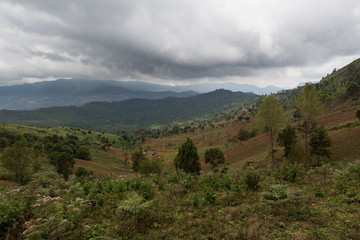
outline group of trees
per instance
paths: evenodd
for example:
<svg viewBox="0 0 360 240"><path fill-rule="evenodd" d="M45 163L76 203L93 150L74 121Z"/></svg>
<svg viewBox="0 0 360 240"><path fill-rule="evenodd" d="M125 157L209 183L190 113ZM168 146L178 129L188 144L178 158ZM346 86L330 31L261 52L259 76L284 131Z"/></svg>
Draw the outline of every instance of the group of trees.
<svg viewBox="0 0 360 240"><path fill-rule="evenodd" d="M141 147L139 149L133 152L131 158L132 164L132 168L134 172L141 172L139 173L149 176L147 175L154 174L159 174L162 172L163 166L163 159L159 157L152 158L148 158L144 152L143 151Z"/></svg>
<svg viewBox="0 0 360 240"><path fill-rule="evenodd" d="M178 153L175 158L174 163L177 170L181 170L185 172L185 173L198 174L200 173L201 167L199 159L199 155L198 155L196 146L190 138L187 138L186 142L179 147ZM225 158L223 152L218 148L208 148L205 153L205 163L211 164L213 170L217 171L218 166L225 163Z"/></svg>
<svg viewBox="0 0 360 240"><path fill-rule="evenodd" d="M48 136L41 138L35 135L24 133L26 134L15 134L3 129L2 129L0 138L1 146L4 150L0 158L2 166L12 174L14 179L24 185L25 184L30 181L33 174L39 168L37 163L38 163L39 154L44 153L48 156L50 163L54 165L57 172L63 175L66 180L72 172L71 170L75 165L74 157L86 160L91 160L91 155L88 147L83 144L76 136L70 135L64 137L56 135Z"/></svg>
<svg viewBox="0 0 360 240"><path fill-rule="evenodd" d="M295 100L296 111L298 116L302 122L297 129L304 134L304 157L303 162L304 168L307 168L308 148L310 143L311 149L310 153L318 156L318 163L320 156L328 156L331 154L327 148L330 146L330 139L325 128L323 127L317 127L317 119L323 111L323 107L318 94L314 85L310 84L306 84L300 91L296 97ZM283 109L275 95L269 95L263 99L258 112L256 115L256 121L258 128L270 135L270 150L272 161L272 167L274 170L274 138L282 125L284 120ZM284 147L284 154L285 158L288 158L297 141L296 128L290 125L289 125L279 133L278 140L279 144ZM309 144L309 136L311 138Z"/></svg>

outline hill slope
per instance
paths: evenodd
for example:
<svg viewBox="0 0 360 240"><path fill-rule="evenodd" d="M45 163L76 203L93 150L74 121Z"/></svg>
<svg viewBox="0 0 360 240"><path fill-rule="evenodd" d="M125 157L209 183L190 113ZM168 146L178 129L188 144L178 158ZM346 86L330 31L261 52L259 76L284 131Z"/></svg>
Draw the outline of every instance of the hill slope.
<svg viewBox="0 0 360 240"><path fill-rule="evenodd" d="M186 98L168 98L157 100L135 99L112 103L96 102L87 104L81 107L56 107L27 111L8 111L6 110L0 111L0 122L13 123L25 125L31 125L52 126L63 125L87 128L92 129L113 132L124 130L124 127L148 127L155 124L167 124L176 121L182 121L194 118L199 117L232 107L237 104L254 99L257 95L251 93L233 92L225 90L218 90L213 92Z"/></svg>

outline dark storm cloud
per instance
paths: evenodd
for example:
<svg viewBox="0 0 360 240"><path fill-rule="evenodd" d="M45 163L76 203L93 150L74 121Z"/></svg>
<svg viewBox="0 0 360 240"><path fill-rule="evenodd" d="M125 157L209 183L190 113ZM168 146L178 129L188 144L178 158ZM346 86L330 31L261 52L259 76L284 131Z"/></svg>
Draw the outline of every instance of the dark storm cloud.
<svg viewBox="0 0 360 240"><path fill-rule="evenodd" d="M114 79L130 78L142 80L148 78L166 81L173 79L180 81L205 78L216 81L229 77L250 79L257 79L272 74L273 78L278 78L280 74L285 74L279 85L290 79L309 75L312 67L320 69L330 61L359 55L360 29L360 5L357 0L315 1L288 1L284 0L262 1L201 0L197 1L138 0L131 1L109 0L48 1L44 0L1 0L0 5L0 72L2 84L7 84L5 80L32 78L66 77L81 78Z"/></svg>

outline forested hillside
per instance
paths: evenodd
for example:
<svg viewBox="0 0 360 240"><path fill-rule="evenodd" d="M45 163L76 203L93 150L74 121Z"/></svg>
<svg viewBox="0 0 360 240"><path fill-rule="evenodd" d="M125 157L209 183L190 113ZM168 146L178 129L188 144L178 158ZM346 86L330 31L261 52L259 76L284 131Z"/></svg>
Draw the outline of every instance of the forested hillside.
<svg viewBox="0 0 360 240"><path fill-rule="evenodd" d="M79 127L110 132L114 132L145 127L149 127L153 125L168 124L177 121L189 120L196 117L204 117L235 106L254 99L259 96L251 93L233 92L226 90L218 90L213 92L186 98L168 98L157 100L135 99L118 102L109 103L99 102L90 103L80 107L56 107L27 111L0 111L0 121L8 123L42 126L62 126L60 125Z"/></svg>

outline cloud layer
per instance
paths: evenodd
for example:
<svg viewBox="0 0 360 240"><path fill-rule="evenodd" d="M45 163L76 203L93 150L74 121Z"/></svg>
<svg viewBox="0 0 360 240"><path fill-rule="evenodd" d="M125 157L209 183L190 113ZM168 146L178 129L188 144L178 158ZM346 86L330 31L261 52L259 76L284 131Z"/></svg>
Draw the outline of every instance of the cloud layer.
<svg viewBox="0 0 360 240"><path fill-rule="evenodd" d="M0 85L7 85L21 82L64 77L75 78L108 79L134 79L167 83L181 83L199 81L231 81L262 85L292 86L299 82L317 80L335 67L340 67L360 56L360 2L356 0L289 1L285 0L253 1L221 0L135 0L131 1L119 0L80 0L76 1L14 0L0 0Z"/></svg>

